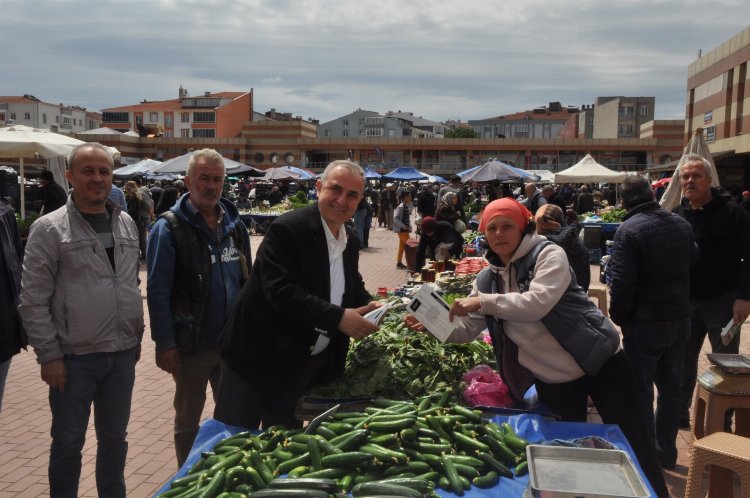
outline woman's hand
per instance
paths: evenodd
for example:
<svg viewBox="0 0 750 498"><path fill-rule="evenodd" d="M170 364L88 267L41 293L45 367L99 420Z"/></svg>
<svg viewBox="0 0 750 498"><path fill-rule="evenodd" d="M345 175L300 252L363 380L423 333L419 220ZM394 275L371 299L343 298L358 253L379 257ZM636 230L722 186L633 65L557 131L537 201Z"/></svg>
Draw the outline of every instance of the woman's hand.
<svg viewBox="0 0 750 498"><path fill-rule="evenodd" d="M426 330L423 324L412 314L407 314L404 318L404 322L405 326L411 330L418 331L422 332Z"/></svg>
<svg viewBox="0 0 750 498"><path fill-rule="evenodd" d="M477 295L476 297L471 297L456 299L452 305L449 314L450 321L453 321L454 316L465 316L480 309L480 299Z"/></svg>

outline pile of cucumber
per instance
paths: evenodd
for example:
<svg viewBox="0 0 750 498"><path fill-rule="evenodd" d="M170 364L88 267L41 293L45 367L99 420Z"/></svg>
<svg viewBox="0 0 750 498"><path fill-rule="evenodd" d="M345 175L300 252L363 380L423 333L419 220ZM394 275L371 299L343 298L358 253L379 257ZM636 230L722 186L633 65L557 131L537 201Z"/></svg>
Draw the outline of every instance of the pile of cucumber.
<svg viewBox="0 0 750 498"><path fill-rule="evenodd" d="M185 476L174 480L169 489L158 497L266 498L276 496L322 497L351 493L353 497L383 496L420 497L435 496L435 486L462 496L472 485L486 489L495 486L501 478L512 478L527 473L525 448L529 443L517 435L508 424L497 425L482 418L480 412L449 401L447 395L436 401L426 397L416 402L375 399L372 406L361 412L339 412L314 419L305 429L288 430L282 427L271 427L259 434L239 433L221 441L209 452L205 452Z"/></svg>

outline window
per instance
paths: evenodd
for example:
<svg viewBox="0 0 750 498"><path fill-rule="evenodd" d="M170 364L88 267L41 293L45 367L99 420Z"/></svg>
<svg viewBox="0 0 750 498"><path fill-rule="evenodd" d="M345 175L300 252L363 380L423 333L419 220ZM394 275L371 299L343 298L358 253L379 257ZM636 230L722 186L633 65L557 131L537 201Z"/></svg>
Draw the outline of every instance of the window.
<svg viewBox="0 0 750 498"><path fill-rule="evenodd" d="M388 137L391 138L395 138L395 129L388 129Z"/></svg>
<svg viewBox="0 0 750 498"><path fill-rule="evenodd" d="M647 105L641 105L639 109L639 112L641 116L647 116L649 113L649 106Z"/></svg>
<svg viewBox="0 0 750 498"><path fill-rule="evenodd" d="M26 120L28 120L32 119L30 118L30 114L31 113L27 112L25 113L24 114L24 119Z"/></svg>
<svg viewBox="0 0 750 498"><path fill-rule="evenodd" d="M5 122L6 120L6 116L5 112L0 112L0 122Z"/></svg>
<svg viewBox="0 0 750 498"><path fill-rule="evenodd" d="M349 120L347 119L345 121L344 119L342 123L343 125L344 126L349 126Z"/></svg>
<svg viewBox="0 0 750 498"><path fill-rule="evenodd" d="M173 130L165 130L164 135L165 138L173 138Z"/></svg>
<svg viewBox="0 0 750 498"><path fill-rule="evenodd" d="M630 105L623 105L620 110L620 115L624 117L632 117L634 114L634 106Z"/></svg>
<svg viewBox="0 0 750 498"><path fill-rule="evenodd" d="M344 137L348 137L349 135L349 131L348 129L344 129L343 131L342 129L342 136Z"/></svg>
<svg viewBox="0 0 750 498"><path fill-rule="evenodd" d="M366 117L365 120L365 124L368 125L382 125L383 121L383 117L381 116L373 116L371 117Z"/></svg>
<svg viewBox="0 0 750 498"><path fill-rule="evenodd" d="M42 117L43 124L47 124L47 116L45 112L44 114L43 112Z"/></svg>
<svg viewBox="0 0 750 498"><path fill-rule="evenodd" d="M383 136L383 129L381 128L368 128L366 131L366 136L370 137L371 136Z"/></svg>
<svg viewBox="0 0 750 498"><path fill-rule="evenodd" d="M189 134L190 130L188 129L182 129L180 134L181 138L189 138L190 135Z"/></svg>
<svg viewBox="0 0 750 498"><path fill-rule="evenodd" d="M141 114L135 116L135 120L136 124L143 124L143 118Z"/></svg>
<svg viewBox="0 0 750 498"><path fill-rule="evenodd" d="M102 116L103 122L110 123L129 123L129 112L104 112Z"/></svg>
<svg viewBox="0 0 750 498"><path fill-rule="evenodd" d="M324 129L324 137L330 137L331 135L331 131L330 129L326 129L325 131Z"/></svg>
<svg viewBox="0 0 750 498"><path fill-rule="evenodd" d="M16 119L16 115L15 112L11 112L10 115L10 119L14 120Z"/></svg>
<svg viewBox="0 0 750 498"><path fill-rule="evenodd" d="M631 124L622 124L618 126L618 136L623 137L632 137L634 134L634 126Z"/></svg>
<svg viewBox="0 0 750 498"><path fill-rule="evenodd" d="M63 116L62 127L64 128L68 128L68 130L71 126L71 118L67 116Z"/></svg>
<svg viewBox="0 0 750 498"><path fill-rule="evenodd" d="M156 112L150 112L149 116L150 118L150 123L157 123L158 121L158 113Z"/></svg>
<svg viewBox="0 0 750 498"><path fill-rule="evenodd" d="M193 121L199 123L215 123L215 112L193 112Z"/></svg>
<svg viewBox="0 0 750 498"><path fill-rule="evenodd" d="M59 115L56 115L55 118L56 123L59 123L60 120ZM15 114L11 115L14 116L14 115Z"/></svg>
<svg viewBox="0 0 750 498"><path fill-rule="evenodd" d="M193 137L196 138L215 138L216 129L194 129L193 132Z"/></svg>
<svg viewBox="0 0 750 498"><path fill-rule="evenodd" d="M171 114L165 114L165 126L168 127L172 127L173 125L173 115Z"/></svg>
<svg viewBox="0 0 750 498"><path fill-rule="evenodd" d="M182 112L181 115L181 122L184 123L189 123L190 121L190 113L188 112Z"/></svg>

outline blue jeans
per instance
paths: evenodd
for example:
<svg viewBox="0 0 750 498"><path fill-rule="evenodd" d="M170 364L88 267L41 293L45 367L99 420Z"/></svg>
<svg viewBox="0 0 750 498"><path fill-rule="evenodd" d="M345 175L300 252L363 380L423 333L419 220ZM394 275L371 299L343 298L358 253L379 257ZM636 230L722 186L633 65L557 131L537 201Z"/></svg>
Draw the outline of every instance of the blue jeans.
<svg viewBox="0 0 750 498"><path fill-rule="evenodd" d="M690 336L686 345L681 390L681 418L689 419L689 410L693 400L693 393L698 375L698 361L703 344L707 335L710 341L712 353L735 354L739 353L740 335L739 331L729 345L724 346L720 337L721 330L733 316L732 310L735 298L735 291L704 300L692 300L692 310L690 328ZM728 411L724 421L731 422L732 411Z"/></svg>
<svg viewBox="0 0 750 498"><path fill-rule="evenodd" d="M4 393L4 389L8 373L12 358L10 358L0 363L0 411L2 407L2 401Z"/></svg>
<svg viewBox="0 0 750 498"><path fill-rule="evenodd" d="M356 211L354 215L354 227L360 242L360 247L364 247L364 229L365 219L367 215L367 208Z"/></svg>
<svg viewBox="0 0 750 498"><path fill-rule="evenodd" d="M132 391L135 378L135 364L136 352L134 348L126 351L65 356L66 380L64 391L49 389L49 400L52 416L52 440L49 469L50 497L77 497L82 461L81 452L83 448L92 402L94 406L94 424L97 438L96 481L99 497L126 497L124 470L128 446L126 437L131 408Z"/></svg>
<svg viewBox="0 0 750 498"><path fill-rule="evenodd" d="M673 466L677 458L676 438L679 429L680 407L680 392L685 344L689 335L689 316L681 319L658 321L645 321L633 320L622 326L624 349L632 368L636 383L636 401L646 423L647 434L655 443L658 457L662 465ZM658 391L656 409L654 413L654 384Z"/></svg>

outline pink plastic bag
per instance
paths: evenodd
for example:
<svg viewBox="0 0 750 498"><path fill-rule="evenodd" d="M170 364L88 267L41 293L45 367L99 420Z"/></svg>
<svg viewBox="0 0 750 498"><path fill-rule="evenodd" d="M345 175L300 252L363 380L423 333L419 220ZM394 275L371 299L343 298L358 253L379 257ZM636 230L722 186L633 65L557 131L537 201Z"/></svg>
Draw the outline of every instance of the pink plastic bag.
<svg viewBox="0 0 750 498"><path fill-rule="evenodd" d="M472 406L505 407L510 407L514 404L507 386L502 380L497 372L487 365L478 365L466 373L462 378L466 385L463 395L466 402Z"/></svg>

